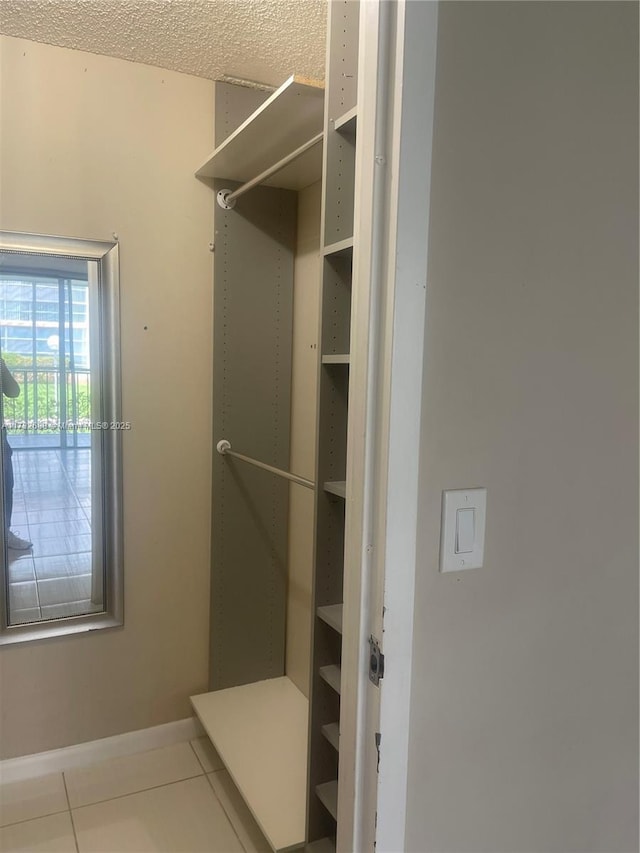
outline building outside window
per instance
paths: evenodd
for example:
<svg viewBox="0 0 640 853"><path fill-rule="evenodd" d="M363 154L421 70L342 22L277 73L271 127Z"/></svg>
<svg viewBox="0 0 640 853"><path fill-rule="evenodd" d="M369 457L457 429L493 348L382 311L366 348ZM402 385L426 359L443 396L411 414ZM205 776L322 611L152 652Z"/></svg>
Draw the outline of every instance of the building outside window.
<svg viewBox="0 0 640 853"><path fill-rule="evenodd" d="M21 387L20 398L4 401L4 420L15 447L84 446L88 444L90 427L90 354L88 284L86 280L53 278L44 276L18 277L5 272L0 277L0 348L3 357Z"/></svg>

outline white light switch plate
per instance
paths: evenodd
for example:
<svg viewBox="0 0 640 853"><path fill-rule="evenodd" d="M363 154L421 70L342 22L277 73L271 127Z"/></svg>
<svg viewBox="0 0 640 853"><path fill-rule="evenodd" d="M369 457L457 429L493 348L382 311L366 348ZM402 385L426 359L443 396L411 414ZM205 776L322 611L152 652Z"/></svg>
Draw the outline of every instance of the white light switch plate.
<svg viewBox="0 0 640 853"><path fill-rule="evenodd" d="M451 490L443 491L441 530L440 559L440 572L454 572L477 568L481 568L483 564L486 514L486 488L474 488L473 489Z"/></svg>

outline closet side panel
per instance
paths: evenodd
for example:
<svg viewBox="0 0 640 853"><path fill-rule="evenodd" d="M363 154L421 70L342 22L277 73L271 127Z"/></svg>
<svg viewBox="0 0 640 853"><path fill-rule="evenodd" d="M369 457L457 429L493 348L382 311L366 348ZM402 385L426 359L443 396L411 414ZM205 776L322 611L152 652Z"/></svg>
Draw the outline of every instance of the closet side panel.
<svg viewBox="0 0 640 853"><path fill-rule="evenodd" d="M215 210L214 299L213 433L214 447L223 437L238 452L283 469L289 467L291 379L293 271L295 248L297 196L291 191L259 187L238 199L234 210ZM210 688L218 689L284 675L286 627L289 482L238 460L214 453L213 487ZM231 181L215 181L215 190L236 187Z"/></svg>
<svg viewBox="0 0 640 853"><path fill-rule="evenodd" d="M298 192L298 227L294 282L291 433L291 471L315 481L316 457L316 423L317 411L319 303L321 274L320 239L321 183L318 182ZM291 483L289 521L289 578L286 649L286 673L304 695L309 696L311 624L311 604L313 580L315 496L313 491Z"/></svg>

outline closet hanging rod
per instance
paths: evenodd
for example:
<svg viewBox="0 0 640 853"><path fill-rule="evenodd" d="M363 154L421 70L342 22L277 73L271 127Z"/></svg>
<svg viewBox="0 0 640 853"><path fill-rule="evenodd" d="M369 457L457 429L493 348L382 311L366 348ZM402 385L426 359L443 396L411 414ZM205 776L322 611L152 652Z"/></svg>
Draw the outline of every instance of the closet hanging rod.
<svg viewBox="0 0 640 853"><path fill-rule="evenodd" d="M322 141L324 134L321 132L254 178L232 191L224 189L218 192L217 197L219 205L225 209L233 209L236 199L254 187L262 183L281 170L290 163L297 159L307 151Z"/></svg>
<svg viewBox="0 0 640 853"><path fill-rule="evenodd" d="M222 439L217 444L216 449L219 454L231 456L247 463L310 489L315 489L315 483L312 481L291 473L259 461L231 450L231 445L228 440Z"/></svg>

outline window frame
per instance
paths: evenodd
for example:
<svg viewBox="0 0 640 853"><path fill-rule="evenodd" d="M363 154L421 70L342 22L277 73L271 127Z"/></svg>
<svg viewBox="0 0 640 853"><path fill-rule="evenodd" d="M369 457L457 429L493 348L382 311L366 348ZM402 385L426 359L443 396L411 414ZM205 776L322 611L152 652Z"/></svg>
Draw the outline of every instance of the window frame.
<svg viewBox="0 0 640 853"><path fill-rule="evenodd" d="M105 608L102 612L13 625L8 624L8 580L5 574L5 556L4 527L0 524L0 555L3 559L0 568L0 645L30 641L122 626L124 622L124 582L122 480L122 430L109 428L95 432L100 438L100 480L102 492L102 522L101 539L103 552ZM99 389L101 421L122 424L121 397L119 274L119 242L92 240L0 230L0 252L71 258L97 262L97 297L100 309L97 328L100 348ZM0 506L4 496L0 488Z"/></svg>

